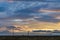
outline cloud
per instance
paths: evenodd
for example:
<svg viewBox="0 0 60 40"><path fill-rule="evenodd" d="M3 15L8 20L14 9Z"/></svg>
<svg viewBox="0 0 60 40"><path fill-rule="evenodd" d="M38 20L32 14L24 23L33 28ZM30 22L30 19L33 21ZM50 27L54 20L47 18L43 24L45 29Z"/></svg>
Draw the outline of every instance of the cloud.
<svg viewBox="0 0 60 40"><path fill-rule="evenodd" d="M7 30L7 28L5 27L0 27L0 32Z"/></svg>
<svg viewBox="0 0 60 40"><path fill-rule="evenodd" d="M39 21L54 22L59 22L59 20L56 15L60 15L60 13L59 14L56 12L60 12L59 9L60 9L60 4L58 3L52 3L48 2L50 3L42 2L19 2L7 3L9 2L5 3L6 2L1 3L0 7L1 5L0 14L0 22L2 20L8 22L6 21L12 21L16 19L17 21L17 19L21 19L22 20L23 18L23 20L27 19L31 19ZM55 7L55 5L56 5L56 6ZM19 7L18 8L18 6L19 6ZM3 19L4 19L5 20L3 20ZM20 20L19 20L19 21L20 21Z"/></svg>
<svg viewBox="0 0 60 40"><path fill-rule="evenodd" d="M14 26L6 26L8 25L0 27L0 33L11 33L16 32L14 33L18 32L22 32L21 31L23 32L24 31L20 29L22 28L17 28Z"/></svg>
<svg viewBox="0 0 60 40"><path fill-rule="evenodd" d="M41 2L13 2L12 4L7 2L8 3L2 2L4 3L0 3L3 5L1 9L0 8L1 12L5 12L4 11L7 13L3 13L2 17L1 17L2 19L4 15L4 18L6 14L7 18L24 18L22 19L26 18L29 18L34 17L29 14L38 14L38 10L48 9L59 9L60 8L59 5L60 7L59 3L47 3L43 2L45 3ZM55 6L56 5L58 6ZM18 8L18 6L19 6L19 7ZM49 10L49 11L50 11L51 10ZM54 11L53 10L53 12L54 12ZM1 14L1 13L0 12L0 14Z"/></svg>
<svg viewBox="0 0 60 40"><path fill-rule="evenodd" d="M60 21L60 16L59 16L54 19L59 19Z"/></svg>
<svg viewBox="0 0 60 40"><path fill-rule="evenodd" d="M51 1L55 2L59 2L60 0L45 0L48 1L50 1L53 2Z"/></svg>
<svg viewBox="0 0 60 40"><path fill-rule="evenodd" d="M52 2L54 3L50 2L46 3L48 2L11 2L13 3L6 2L2 2L4 3L0 3L1 4L0 7L0 34L5 33L3 34L9 33L7 34L11 33L11 35L14 31L14 33L18 33L30 31L30 33L33 29L37 30L35 29L47 29L45 28L50 29L60 29L59 25L60 27L59 23L60 25L59 21L60 23L60 9L59 11L60 7L60 4L58 3L56 3Z"/></svg>
<svg viewBox="0 0 60 40"><path fill-rule="evenodd" d="M40 10L40 12L60 12L60 10Z"/></svg>

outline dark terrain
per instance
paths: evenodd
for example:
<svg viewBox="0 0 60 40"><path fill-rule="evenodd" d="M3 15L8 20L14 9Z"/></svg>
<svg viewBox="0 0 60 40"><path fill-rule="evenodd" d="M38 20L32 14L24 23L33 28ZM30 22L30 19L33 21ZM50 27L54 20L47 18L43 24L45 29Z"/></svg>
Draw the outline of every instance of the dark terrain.
<svg viewBox="0 0 60 40"><path fill-rule="evenodd" d="M0 36L0 40L60 40L60 36Z"/></svg>

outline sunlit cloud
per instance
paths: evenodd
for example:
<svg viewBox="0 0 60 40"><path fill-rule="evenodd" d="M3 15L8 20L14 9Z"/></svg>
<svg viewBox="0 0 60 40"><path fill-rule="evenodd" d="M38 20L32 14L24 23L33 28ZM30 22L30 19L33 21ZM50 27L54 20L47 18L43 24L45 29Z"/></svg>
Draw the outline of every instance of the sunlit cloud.
<svg viewBox="0 0 60 40"><path fill-rule="evenodd" d="M38 10L41 12L60 12L60 10Z"/></svg>
<svg viewBox="0 0 60 40"><path fill-rule="evenodd" d="M60 19L60 16L59 16L54 19Z"/></svg>
<svg viewBox="0 0 60 40"><path fill-rule="evenodd" d="M9 20L12 21L18 22L19 20L19 22L24 20L19 19L15 19L13 20Z"/></svg>
<svg viewBox="0 0 60 40"><path fill-rule="evenodd" d="M5 27L0 27L0 32L6 31L8 29Z"/></svg>

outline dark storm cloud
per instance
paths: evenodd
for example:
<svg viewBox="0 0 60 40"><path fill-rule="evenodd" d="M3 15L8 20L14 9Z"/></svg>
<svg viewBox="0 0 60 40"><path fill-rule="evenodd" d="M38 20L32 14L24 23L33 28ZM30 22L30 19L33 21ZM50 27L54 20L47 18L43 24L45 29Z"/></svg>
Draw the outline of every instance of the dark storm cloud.
<svg viewBox="0 0 60 40"><path fill-rule="evenodd" d="M46 2L50 1L51 2L59 2L60 0L12 0L15 1L37 1Z"/></svg>
<svg viewBox="0 0 60 40"><path fill-rule="evenodd" d="M60 19L55 19L54 17L48 16L44 15L46 16L42 16L41 18L35 18L35 20L46 22L60 22Z"/></svg>
<svg viewBox="0 0 60 40"><path fill-rule="evenodd" d="M0 7L0 12L4 12L6 8L2 7Z"/></svg>
<svg viewBox="0 0 60 40"><path fill-rule="evenodd" d="M13 13L15 13L13 17L16 17L24 19L28 18L32 18L33 16L30 14L35 14L39 13L32 10L26 9L22 10L18 10Z"/></svg>
<svg viewBox="0 0 60 40"><path fill-rule="evenodd" d="M45 9L50 10L54 10L52 9L56 10L60 9L60 4L58 3L52 3L48 2L50 3L42 2L17 2L11 3L13 4L6 2L8 3L4 2L2 4L1 2L0 9L0 19L7 19L5 20L12 19L16 19L16 18L20 19L24 19L33 18L37 16L40 18L35 18L35 20L46 21L51 22L49 21L54 22L60 21L58 20L60 19L53 19L56 17L54 16L49 15L51 14L55 15L55 13L50 13L38 12L39 10L43 9L44 10ZM60 13L59 14L60 16ZM32 16L32 14L33 14L33 15ZM56 15L57 15L57 14L56 13ZM42 16L41 17L41 15L42 15Z"/></svg>

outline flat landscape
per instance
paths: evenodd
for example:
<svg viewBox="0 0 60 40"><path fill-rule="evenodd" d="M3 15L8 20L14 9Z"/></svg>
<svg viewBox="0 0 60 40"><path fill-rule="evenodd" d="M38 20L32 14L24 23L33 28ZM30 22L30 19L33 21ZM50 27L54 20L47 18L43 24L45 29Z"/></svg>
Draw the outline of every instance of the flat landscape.
<svg viewBox="0 0 60 40"><path fill-rule="evenodd" d="M0 36L0 40L60 40L60 36Z"/></svg>

